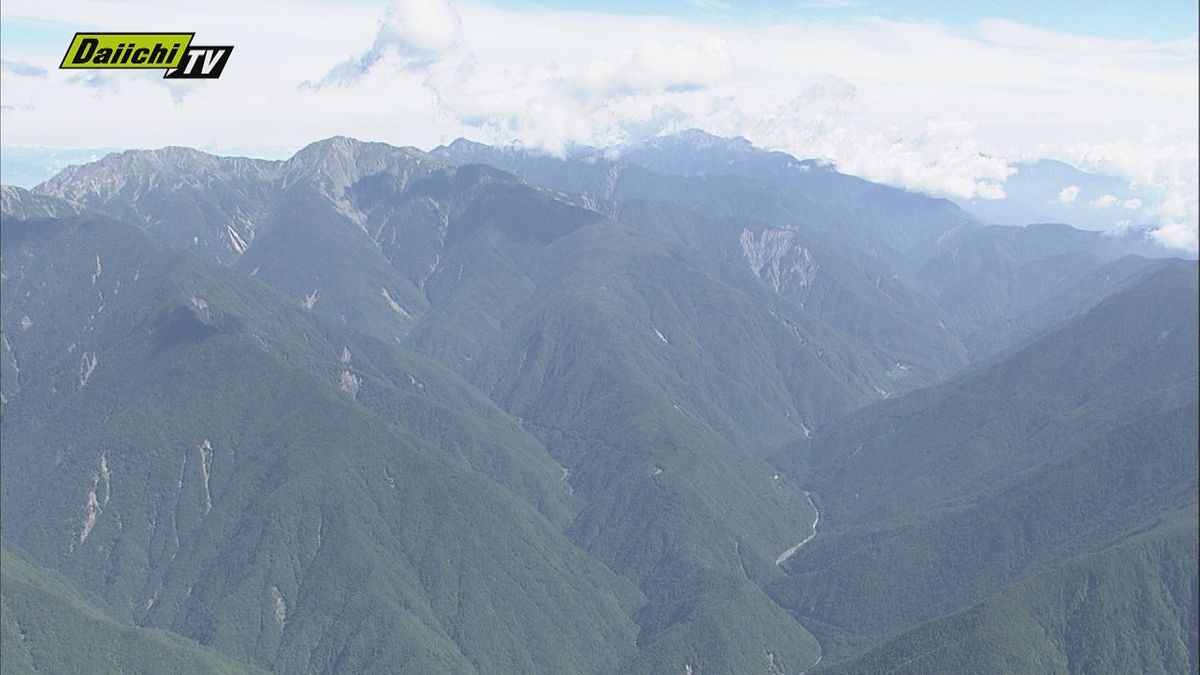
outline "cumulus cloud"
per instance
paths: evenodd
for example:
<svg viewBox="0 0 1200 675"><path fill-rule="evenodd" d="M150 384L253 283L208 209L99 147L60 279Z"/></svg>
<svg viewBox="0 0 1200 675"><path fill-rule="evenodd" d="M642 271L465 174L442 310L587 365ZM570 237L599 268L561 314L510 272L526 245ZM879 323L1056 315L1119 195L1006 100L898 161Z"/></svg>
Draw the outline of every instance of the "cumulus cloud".
<svg viewBox="0 0 1200 675"><path fill-rule="evenodd" d="M1194 253L1200 248L1198 230L1200 223L1200 147L1195 138L1196 129L1193 121L1190 130L1168 130L1158 126L1151 126L1139 135L1121 140L1102 142L1040 145L1028 153L1062 160L1086 170L1117 176L1126 179L1142 196L1122 200L1112 195L1104 195L1089 203L1094 208L1121 208L1138 212L1144 224L1155 227L1155 237L1167 245L1185 249Z"/></svg>
<svg viewBox="0 0 1200 675"><path fill-rule="evenodd" d="M666 44L656 40L641 41L613 58L598 58L568 69L553 63L540 63L519 67L497 67L475 56L471 43L429 67L421 83L434 97L440 113L460 124L480 131L487 141L504 144L515 143L560 155L570 144L614 145L631 142L681 128L691 117L684 106L688 98L704 97L706 91L729 78L734 71L734 59L727 42L709 35L690 43Z"/></svg>
<svg viewBox="0 0 1200 675"><path fill-rule="evenodd" d="M1070 185L1062 188L1058 194L1057 201L1062 204L1070 204L1075 202L1080 192L1080 188L1075 185Z"/></svg>
<svg viewBox="0 0 1200 675"><path fill-rule="evenodd" d="M1197 215L1198 211L1196 194L1179 191L1168 194L1162 202L1151 208L1151 212L1159 219L1159 225L1153 232L1155 238L1165 245L1185 249L1195 255L1200 249L1197 232L1198 222Z"/></svg>
<svg viewBox="0 0 1200 675"><path fill-rule="evenodd" d="M462 20L456 10L445 0L394 0L379 24L373 43L366 51L338 64L316 82L304 81L302 88L320 88L331 85L346 85L354 83L369 73L375 65L390 58L401 68L416 71L426 69L463 42Z"/></svg>
<svg viewBox="0 0 1200 675"><path fill-rule="evenodd" d="M480 64L472 57L461 61L442 63L424 80L424 84L434 95L443 114L466 126L476 129L491 143L518 144L560 155L573 142L600 145L621 144L682 128L689 115L675 103L652 94L679 81L665 76L652 81L633 79L650 91L640 90L624 79L622 86L612 86L613 81L622 79L615 74L589 87L579 72L565 73L553 67L536 67L521 69L498 69Z"/></svg>
<svg viewBox="0 0 1200 675"><path fill-rule="evenodd" d="M1142 208L1144 204L1142 198L1134 197L1123 200L1111 194L1104 194L1088 203L1089 207L1097 209L1108 209L1118 207L1127 210L1138 210Z"/></svg>
<svg viewBox="0 0 1200 675"><path fill-rule="evenodd" d="M1015 171L1004 159L987 154L972 138L973 125L964 121L929 119L913 133L892 125L881 128L867 119L855 85L840 78L826 78L802 88L794 98L771 114L757 118L744 111L734 125L742 135L762 146L784 150L801 157L821 159L834 164L842 171L877 181L959 198L999 199L1004 197L1003 181Z"/></svg>
<svg viewBox="0 0 1200 675"><path fill-rule="evenodd" d="M601 100L609 97L695 91L715 84L727 78L734 70L733 56L728 44L720 38L710 37L695 45L681 44L670 45L651 40L627 51L616 61L594 61L572 79L571 88L576 95L586 100Z"/></svg>
<svg viewBox="0 0 1200 675"><path fill-rule="evenodd" d="M374 91L394 85L405 73L420 76L420 85L431 94L441 116L481 132L492 142L517 143L559 154L571 143L618 144L674 130L686 116L682 109L662 96L699 92L728 79L734 71L734 59L728 43L712 35L689 43L668 44L658 40L645 40L608 58L597 58L569 69L553 63L537 63L519 67L498 66L477 57L455 9L443 0L405 0L393 4L380 24L372 46L363 53L336 65L317 81L304 81L300 89L314 92L332 86Z"/></svg>
<svg viewBox="0 0 1200 675"><path fill-rule="evenodd" d="M1155 239L1164 246L1186 250L1193 255L1197 254L1196 231L1194 223L1185 222L1176 220L1168 220L1155 229L1152 234Z"/></svg>

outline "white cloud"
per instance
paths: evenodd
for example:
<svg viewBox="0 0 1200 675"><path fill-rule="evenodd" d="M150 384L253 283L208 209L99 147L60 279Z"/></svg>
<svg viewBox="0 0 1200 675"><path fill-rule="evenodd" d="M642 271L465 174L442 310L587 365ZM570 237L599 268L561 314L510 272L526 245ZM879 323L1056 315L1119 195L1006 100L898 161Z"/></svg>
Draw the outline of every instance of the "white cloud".
<svg viewBox="0 0 1200 675"><path fill-rule="evenodd" d="M1194 254L1198 252L1197 231L1197 219L1198 207L1195 193L1176 192L1168 194L1163 201L1150 210L1159 220L1159 226L1154 232L1155 237L1166 245L1185 249Z"/></svg>
<svg viewBox="0 0 1200 675"><path fill-rule="evenodd" d="M680 128L689 117L680 104L690 98L703 97L705 91L727 79L733 71L733 57L726 42L708 35L690 43L668 45L651 39L627 48L617 58L592 60L567 69L554 63L532 63L519 67L502 67L483 61L469 47L431 66L422 84L433 95L442 114L460 124L481 131L486 140L499 143L517 143L559 154L571 142L601 145L620 144Z"/></svg>
<svg viewBox="0 0 1200 675"><path fill-rule="evenodd" d="M1123 200L1111 194L1104 194L1088 203L1088 207L1099 209L1108 209L1116 207L1128 210L1138 210L1142 208L1144 204L1142 199L1134 197Z"/></svg>
<svg viewBox="0 0 1200 675"><path fill-rule="evenodd" d="M1169 247L1183 249L1194 255L1197 253L1196 228L1194 221L1188 222L1176 220L1167 220L1153 231L1154 238L1162 244Z"/></svg>
<svg viewBox="0 0 1200 675"><path fill-rule="evenodd" d="M720 38L709 37L694 45L682 44L668 45L655 40L648 41L625 53L616 61L594 61L573 78L572 87L584 100L600 100L610 97L694 91L716 84L730 75L734 68L732 55L728 44Z"/></svg>
<svg viewBox="0 0 1200 675"><path fill-rule="evenodd" d="M966 30L928 23L863 18L836 23L795 19L774 25L693 21L659 17L535 9L514 11L469 1L409 0L331 5L317 0L244 2L212 0L203 15L181 0L146 5L128 0L63 0L52 7L40 0L5 0L0 7L6 30L2 59L48 70L45 78L3 76L2 144L61 147L193 145L207 147L296 146L337 133L425 148L464 135L492 142L516 141L558 152L571 143L612 144L693 126L837 164L842 170L882 182L964 198L1001 198L1013 161L1044 156L1129 179L1142 189L1143 206L1120 205L1174 233L1195 231L1198 91L1197 40L1157 43L1060 34L1004 21L987 21ZM109 86L90 87L55 69L63 47L8 39L22 20L61 28L65 42L75 30L160 30L163 25L185 25L204 41L238 47L220 81L175 84L118 72Z"/></svg>
<svg viewBox="0 0 1200 675"><path fill-rule="evenodd" d="M756 119L749 112L742 112L740 119L726 131L738 133L763 146L785 150L802 157L812 157L833 162L843 171L877 181L954 197L996 199L1004 197L1002 181L1014 172L1003 159L987 155L971 137L973 126L965 122L930 118L913 134L893 125L880 127L871 122L859 100L857 87L843 80L828 78L802 89L796 97L775 111Z"/></svg>
<svg viewBox="0 0 1200 675"><path fill-rule="evenodd" d="M1070 204L1075 202L1080 192L1080 188L1075 185L1068 185L1070 186L1063 187L1058 194L1057 201L1062 204Z"/></svg>
<svg viewBox="0 0 1200 675"><path fill-rule="evenodd" d="M44 68L21 60L12 60L0 59L0 71L23 77L33 77L42 78L46 77L48 71Z"/></svg>
<svg viewBox="0 0 1200 675"><path fill-rule="evenodd" d="M1099 198L1089 205L1099 208L1121 207L1138 213L1142 224L1157 226L1156 236L1165 243L1195 252L1199 249L1197 229L1200 218L1200 146L1196 139L1197 128L1193 121L1190 126L1169 129L1154 124L1116 141L1039 144L1025 151L1026 157L1049 157L1062 160L1086 170L1118 176L1127 179L1143 196L1124 200Z"/></svg>
<svg viewBox="0 0 1200 675"><path fill-rule="evenodd" d="M389 59L400 67L416 71L427 68L463 42L463 32L461 19L455 9L445 0L394 0L380 22L372 44L366 51L336 65L317 82L305 81L301 86L307 88L319 88L330 85L346 85L356 82L369 73L380 62Z"/></svg>
<svg viewBox="0 0 1200 675"><path fill-rule="evenodd" d="M446 0L395 0L389 9L380 29L378 42L409 58L418 59L431 59L459 45L463 40L462 22L456 10Z"/></svg>

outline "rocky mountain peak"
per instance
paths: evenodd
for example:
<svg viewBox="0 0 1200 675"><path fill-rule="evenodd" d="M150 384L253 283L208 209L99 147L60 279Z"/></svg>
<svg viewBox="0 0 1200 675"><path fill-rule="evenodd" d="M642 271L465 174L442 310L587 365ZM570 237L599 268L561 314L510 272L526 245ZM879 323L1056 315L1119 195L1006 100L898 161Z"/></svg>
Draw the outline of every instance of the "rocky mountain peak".
<svg viewBox="0 0 1200 675"><path fill-rule="evenodd" d="M433 156L411 147L399 147L377 142L366 142L344 136L336 136L307 145L283 164L281 175L281 186L285 188L301 182L315 181L327 195L338 197L347 188L363 178L382 172L390 173L404 185L414 177L444 168L444 164Z"/></svg>
<svg viewBox="0 0 1200 675"><path fill-rule="evenodd" d="M221 157L190 148L170 146L151 150L130 150L118 153L111 153L98 161L86 164L69 166L53 178L35 187L32 192L84 203L107 200L127 189L143 192L153 187L174 185L200 188L210 185L216 180L236 178L268 179L279 162L238 157Z"/></svg>

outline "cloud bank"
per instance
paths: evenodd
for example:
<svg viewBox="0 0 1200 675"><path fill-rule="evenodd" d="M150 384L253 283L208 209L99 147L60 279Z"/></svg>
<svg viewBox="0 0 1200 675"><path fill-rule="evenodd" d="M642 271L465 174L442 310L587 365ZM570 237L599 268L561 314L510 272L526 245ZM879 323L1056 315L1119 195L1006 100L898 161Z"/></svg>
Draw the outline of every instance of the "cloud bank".
<svg viewBox="0 0 1200 675"><path fill-rule="evenodd" d="M160 80L120 77L115 85L65 77L55 69L62 45L2 44L5 102L0 138L5 144L88 147L184 144L209 147L300 146L316 137L343 134L426 148L459 136L561 152L572 144L616 145L690 127L747 138L762 146L835 163L842 170L865 178L960 199L1001 199L1016 162L1036 157L1060 159L1085 169L1125 177L1147 196L1143 209L1163 240L1195 250L1198 87L1197 40L1155 42L1070 35L992 19L965 30L931 23L864 18L828 23L804 19L802 11L776 25L715 23L671 18L532 9L517 12L471 1L418 0L342 5L272 0L250 6L228 0L213 0L210 14L200 17L183 3L139 8L123 0L67 0L55 12L36 0L7 0L0 9L8 27L24 21L53 26L61 14L73 17L62 29L130 30L185 23L207 39L239 46L221 81L170 88ZM78 125L79 109L94 111L93 125ZM245 19L235 26L219 18L232 12Z"/></svg>

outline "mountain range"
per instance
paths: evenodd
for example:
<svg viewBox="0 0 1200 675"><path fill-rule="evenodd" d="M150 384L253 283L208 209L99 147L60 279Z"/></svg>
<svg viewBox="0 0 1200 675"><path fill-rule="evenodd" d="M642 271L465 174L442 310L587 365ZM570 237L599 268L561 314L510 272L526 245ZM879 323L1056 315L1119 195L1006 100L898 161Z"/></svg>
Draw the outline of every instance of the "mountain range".
<svg viewBox="0 0 1200 675"><path fill-rule="evenodd" d="M185 148L122 152L67 169L33 189L2 188L0 350L4 668L19 672L194 670L198 672L405 673L1193 672L1197 671L1197 267L1132 231L1114 236L1058 224L991 225L949 201L868 182L821 164L693 130L620 150L583 148L562 157L459 140L429 152L337 137L316 142L283 161L220 157Z"/></svg>

